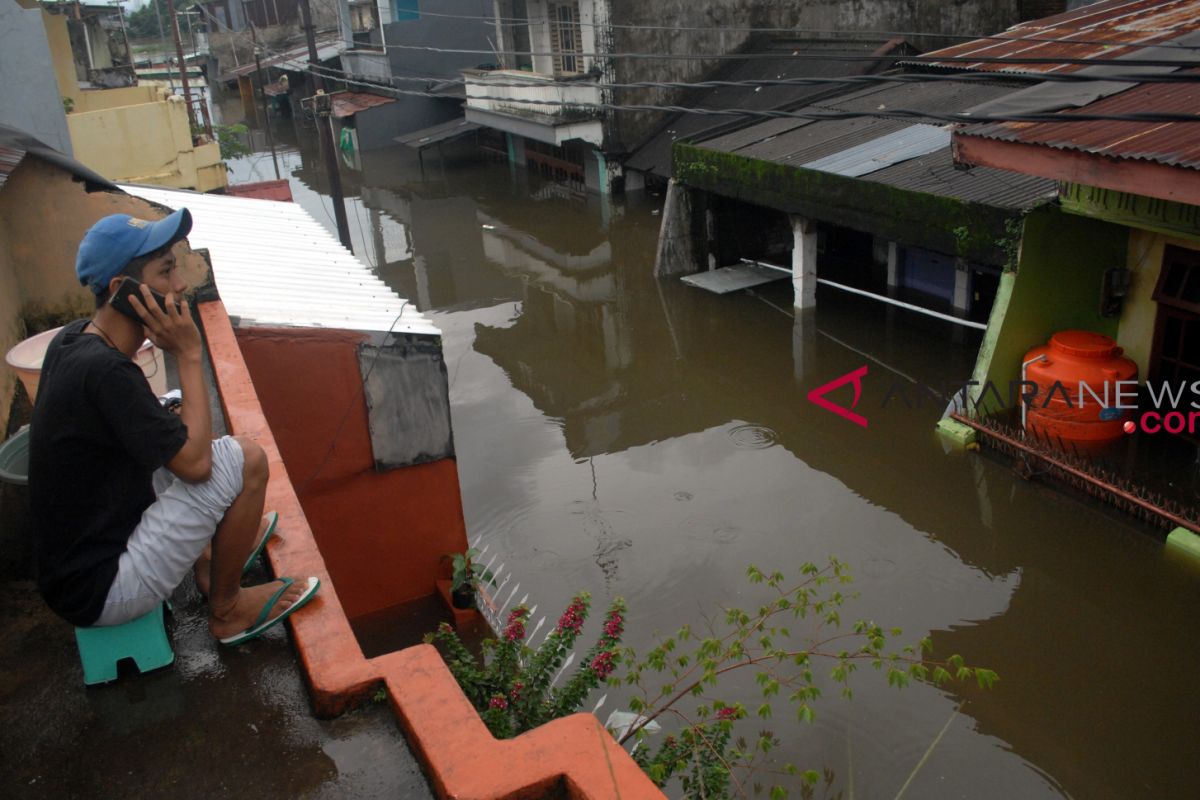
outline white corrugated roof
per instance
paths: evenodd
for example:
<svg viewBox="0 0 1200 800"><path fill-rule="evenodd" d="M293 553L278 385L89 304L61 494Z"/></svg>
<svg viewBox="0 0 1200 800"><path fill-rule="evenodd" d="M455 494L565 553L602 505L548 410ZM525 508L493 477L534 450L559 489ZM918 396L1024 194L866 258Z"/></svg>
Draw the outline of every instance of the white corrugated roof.
<svg viewBox="0 0 1200 800"><path fill-rule="evenodd" d="M209 249L218 290L229 315L238 318L239 326L291 326L440 335L440 331L425 318L412 303L404 301L309 214L295 203L209 194L136 185L120 185L127 193L173 209L188 207L194 222L188 239L191 247Z"/></svg>

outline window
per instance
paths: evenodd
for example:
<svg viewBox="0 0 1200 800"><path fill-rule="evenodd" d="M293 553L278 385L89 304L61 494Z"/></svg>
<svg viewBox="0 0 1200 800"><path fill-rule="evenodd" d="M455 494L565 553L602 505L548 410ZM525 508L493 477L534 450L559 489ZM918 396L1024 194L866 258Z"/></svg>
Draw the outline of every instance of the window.
<svg viewBox="0 0 1200 800"><path fill-rule="evenodd" d="M1168 245L1164 250L1163 265L1153 296L1159 307L1157 316L1151 362L1151 379L1171 382L1200 380L1200 253Z"/></svg>
<svg viewBox="0 0 1200 800"><path fill-rule="evenodd" d="M393 21L406 21L415 20L420 18L419 5L419 0L391 0L392 17Z"/></svg>
<svg viewBox="0 0 1200 800"><path fill-rule="evenodd" d="M356 47L361 48L369 48L378 43L373 41L372 35L379 27L378 8L373 0L367 0L363 2L354 2L349 5L351 29Z"/></svg>
<svg viewBox="0 0 1200 800"><path fill-rule="evenodd" d="M550 12L552 23L552 46L555 73L576 73L582 71L580 54L582 50L581 32L578 17L577 3L567 3L550 4Z"/></svg>

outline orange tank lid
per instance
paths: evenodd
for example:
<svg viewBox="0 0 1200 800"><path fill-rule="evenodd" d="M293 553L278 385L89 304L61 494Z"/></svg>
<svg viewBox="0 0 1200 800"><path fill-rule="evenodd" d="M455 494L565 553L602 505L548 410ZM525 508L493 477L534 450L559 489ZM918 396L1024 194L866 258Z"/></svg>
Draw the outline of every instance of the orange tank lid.
<svg viewBox="0 0 1200 800"><path fill-rule="evenodd" d="M1057 351L1065 355L1087 359L1104 359L1120 354L1121 350L1112 338L1102 334L1081 330L1070 330L1054 333L1050 340L1050 349Z"/></svg>

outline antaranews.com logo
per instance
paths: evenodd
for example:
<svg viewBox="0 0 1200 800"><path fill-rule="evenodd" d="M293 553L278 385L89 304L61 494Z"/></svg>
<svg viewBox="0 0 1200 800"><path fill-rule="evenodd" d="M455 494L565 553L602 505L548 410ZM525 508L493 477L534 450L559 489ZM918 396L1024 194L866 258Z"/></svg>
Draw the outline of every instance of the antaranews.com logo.
<svg viewBox="0 0 1200 800"><path fill-rule="evenodd" d="M1195 435L1200 432L1200 381L1153 382L1115 381L1094 386L1082 381L1069 387L1058 380L1043 390L1034 381L1010 381L1003 389L995 383L970 380L937 385L892 382L879 405L882 410L891 402L899 402L909 409L922 407L924 398L933 396L945 403L956 401L960 408L981 407L1010 407L1023 404L1032 409L1045 408L1055 405L1072 409L1098 406L1100 420L1117 419L1127 412L1137 412L1134 418L1126 421L1123 428L1129 435L1139 430L1147 434ZM863 394L863 381L868 374L868 366L864 365L807 392L808 401L858 426L869 428L868 417L856 411ZM846 385L853 387L853 398L848 407L839 405L828 398L828 394ZM1140 391L1154 408L1142 410L1139 401Z"/></svg>

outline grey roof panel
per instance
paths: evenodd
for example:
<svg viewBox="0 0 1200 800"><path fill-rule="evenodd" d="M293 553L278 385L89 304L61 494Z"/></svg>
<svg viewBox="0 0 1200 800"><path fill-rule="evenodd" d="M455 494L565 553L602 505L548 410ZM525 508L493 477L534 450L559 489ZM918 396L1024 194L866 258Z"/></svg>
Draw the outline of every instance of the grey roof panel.
<svg viewBox="0 0 1200 800"><path fill-rule="evenodd" d="M975 167L965 171L955 167L949 146L934 152L887 167L863 177L863 180L885 184L905 190L955 198L967 202L976 202L998 207L1025 210L1057 196L1057 182L1048 179L985 167Z"/></svg>
<svg viewBox="0 0 1200 800"><path fill-rule="evenodd" d="M919 124L906 127L867 142L801 165L806 168L823 171L850 177L859 177L907 160L921 156L950 145L951 132L943 127Z"/></svg>

